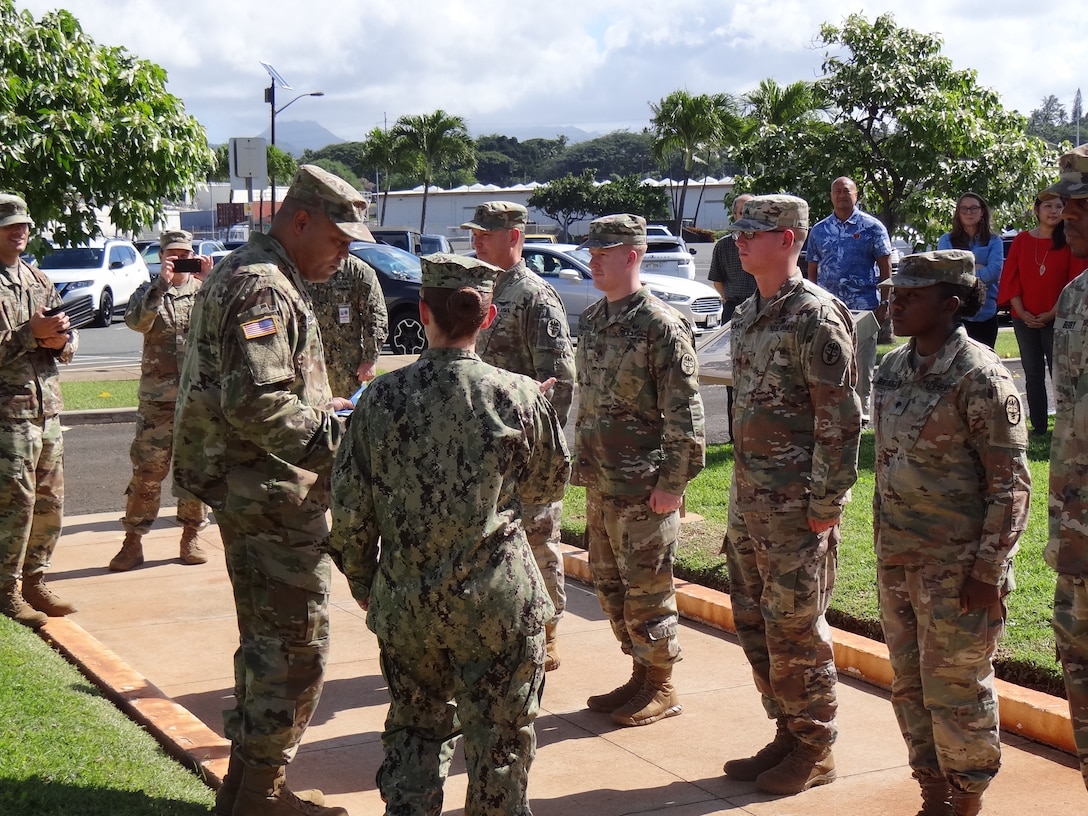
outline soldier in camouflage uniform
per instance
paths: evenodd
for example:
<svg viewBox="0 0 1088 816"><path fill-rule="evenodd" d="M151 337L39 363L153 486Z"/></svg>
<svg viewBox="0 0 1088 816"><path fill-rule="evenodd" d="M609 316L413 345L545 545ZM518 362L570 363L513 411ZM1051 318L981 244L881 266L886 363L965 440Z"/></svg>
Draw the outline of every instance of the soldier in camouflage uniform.
<svg viewBox="0 0 1088 816"><path fill-rule="evenodd" d="M605 297L582 313L576 359L579 394L573 483L586 487L588 552L596 593L624 653L633 657L632 677L609 693L591 696L586 703L591 710L609 712L617 724L636 727L679 714L682 710L672 680L673 665L679 658L678 619L673 572L679 529L679 511L687 484L705 465L704 418L692 332L685 318L642 287L639 274L646 247L645 219L623 213L593 220L585 246L590 248L593 284Z"/></svg>
<svg viewBox="0 0 1088 816"><path fill-rule="evenodd" d="M48 317L43 311L61 306L61 299L50 279L19 257L26 249L33 222L21 197L0 193L0 405L0 458L5 474L0 483L0 612L33 629L42 625L48 616L62 616L75 612L75 607L56 596L43 581L62 529L64 488L62 464L63 444L59 414L63 407L56 362L69 363L78 347L78 336L63 313ZM22 593L16 584L22 576Z"/></svg>
<svg viewBox="0 0 1088 816"><path fill-rule="evenodd" d="M363 198L343 180L313 165L302 165L267 235L258 234L216 266L197 294L179 388L173 465L176 486L211 505L219 522L241 635L235 658L235 707L224 716L225 732L233 744L231 767L217 798L217 813L237 816L293 814L345 815L344 809L322 807L319 791L302 800L285 786L285 766L293 757L320 696L328 653L328 600L331 563L328 554L328 481L343 425L334 412L352 404L330 393L317 325L302 280L327 280L341 264L353 239L369 239Z"/></svg>
<svg viewBox="0 0 1088 816"><path fill-rule="evenodd" d="M1004 596L1013 588L1012 559L1026 522L1030 495L1030 475L1026 459L1027 431L1021 398L1010 374L991 349L969 338L959 319L975 313L985 300L985 285L976 277L972 252L956 249L907 256L883 287L893 287L890 312L895 334L913 339L885 355L874 382L875 465L874 534L881 619L893 671L891 701L908 747L908 761L922 789L923 807L918 816L974 816L980 811L982 796L1000 766L998 703L994 687L993 657L1005 624Z"/></svg>
<svg viewBox="0 0 1088 816"><path fill-rule="evenodd" d="M1046 562L1058 573L1054 604L1053 625L1063 671L1075 741L1083 778L1088 788L1088 431L1088 274L1083 273L1068 284L1058 300L1054 325L1053 374L1056 408L1050 463L1049 510L1049 539L1045 554ZM1060 181L1044 192L1062 196L1066 239L1074 256L1088 259L1088 146L1081 146L1060 157Z"/></svg>
<svg viewBox="0 0 1088 816"><path fill-rule="evenodd" d="M333 553L380 644L382 669L392 698L382 737L385 757L376 779L389 816L426 816L442 812L443 785L458 734L464 733L469 782L464 812L469 816L530 816L525 786L535 750L534 722L544 678L544 625L555 613L519 521L523 504L547 505L563 495L570 468L562 426L535 380L485 364L474 352L478 328L494 319L496 310L490 299L500 269L473 258L438 254L423 257L420 311L429 345L415 364L377 379L360 398L333 469Z"/></svg>
<svg viewBox="0 0 1088 816"><path fill-rule="evenodd" d="M319 326L329 381L333 395L350 398L358 389L360 382L368 382L375 377L376 363L387 335L388 323L385 300L374 270L354 255L350 255L328 282L305 282Z"/></svg>
<svg viewBox="0 0 1088 816"><path fill-rule="evenodd" d="M160 236L161 269L159 277L137 290L130 300L124 317L127 327L144 335L136 435L129 451L134 473L126 490L126 511L122 521L125 532L122 548L108 564L111 571L127 571L145 562L141 538L151 529L160 509L161 485L169 471L178 380L195 295L201 284L201 276L174 271L174 260L195 258L191 232L170 229ZM177 519L183 526L179 557L183 563L192 565L205 563L207 559L196 534L207 524L205 505L189 495L178 500ZM203 276L213 267L211 258L202 255L199 259Z"/></svg>
<svg viewBox="0 0 1088 816"><path fill-rule="evenodd" d="M851 315L840 301L801 276L796 263L809 226L807 202L792 195L757 196L745 204L742 218L731 225L743 267L756 279L758 291L734 312L732 342L735 400L734 470L725 547L736 630L769 717L778 721L775 739L752 757L727 761L725 771L731 778L754 782L768 793L793 794L836 778L831 746L836 736L836 675L830 631L824 616L834 587L841 512L857 475L857 455L861 425L860 402L856 394L855 340Z"/></svg>
<svg viewBox="0 0 1088 816"><path fill-rule="evenodd" d="M525 206L512 202L492 201L476 207L473 220L460 226L472 230L474 246L480 259L505 270L496 283L493 300L499 315L489 327L481 330L476 351L486 363L542 381L556 379L548 395L561 425L565 425L571 407L575 374L574 353L563 303L553 288L526 267L521 255L527 215ZM547 671L559 668L560 660L557 643L557 623L566 605L560 533L562 501L544 505L522 504L522 524L557 613L546 627Z"/></svg>

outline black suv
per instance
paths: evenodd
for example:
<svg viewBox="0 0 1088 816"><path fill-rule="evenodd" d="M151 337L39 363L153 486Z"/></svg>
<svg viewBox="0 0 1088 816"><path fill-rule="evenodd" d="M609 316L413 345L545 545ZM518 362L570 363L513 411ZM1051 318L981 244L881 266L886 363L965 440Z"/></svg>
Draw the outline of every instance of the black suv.
<svg viewBox="0 0 1088 816"><path fill-rule="evenodd" d="M350 245L349 251L374 269L385 298L389 322L388 344L393 354L416 354L426 348L427 341L419 315L418 303L422 277L419 256L385 244L356 241Z"/></svg>

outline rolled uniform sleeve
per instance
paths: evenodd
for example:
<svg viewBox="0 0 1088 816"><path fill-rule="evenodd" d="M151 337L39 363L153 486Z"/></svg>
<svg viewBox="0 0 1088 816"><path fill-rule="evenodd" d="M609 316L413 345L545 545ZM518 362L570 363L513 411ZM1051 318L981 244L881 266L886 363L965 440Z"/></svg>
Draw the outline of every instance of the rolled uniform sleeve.
<svg viewBox="0 0 1088 816"><path fill-rule="evenodd" d="M302 387L306 379L298 377L295 350L304 344L307 327L300 325L291 304L274 287L258 287L240 299L228 317L223 336L223 376L221 410L228 423L243 437L259 448L296 467L318 474L328 474L342 433L342 424L331 411L331 404L310 404Z"/></svg>
<svg viewBox="0 0 1088 816"><path fill-rule="evenodd" d="M833 521L840 517L844 505L849 501L850 489L857 479L857 453L861 422L860 400L855 391L857 377L856 364L852 350L854 346L853 325L846 311L824 306L802 342L802 360L814 417L811 481L808 515L814 520Z"/></svg>
<svg viewBox="0 0 1088 816"><path fill-rule="evenodd" d="M364 285L359 287L357 308L360 314L362 330L360 341L363 362L373 362L378 359L388 334L388 315L383 292L377 279L376 274L370 266L360 261L359 276Z"/></svg>
<svg viewBox="0 0 1088 816"><path fill-rule="evenodd" d="M977 453L984 472L983 485L984 517L979 546L971 575L979 581L998 586L1006 583L1019 537L1026 525L1030 499L1030 473L1026 460L1027 434L1020 396L1010 377L1002 372L983 369L974 374L975 382L967 392L966 414L970 429L967 441Z"/></svg>
<svg viewBox="0 0 1088 816"><path fill-rule="evenodd" d="M145 334L149 332L153 326L164 298L164 294L171 286L161 276L152 282L141 286L131 298L125 312L124 321L127 327L135 331Z"/></svg>
<svg viewBox="0 0 1088 816"><path fill-rule="evenodd" d="M656 488L673 495L683 495L688 483L701 472L705 464L704 411L698 384L698 363L690 328L684 321L668 324L663 336L654 346L653 372L657 387L658 405L663 420L661 434L662 461L658 474Z"/></svg>
<svg viewBox="0 0 1088 816"><path fill-rule="evenodd" d="M360 603L367 603L378 564L379 548L379 528L371 486L372 482L368 446L357 441L366 437L360 432L365 423L365 409L361 409L355 420L349 427L349 437L337 452L333 466L331 493L332 525L330 537L330 553L334 562L347 578L353 597Z"/></svg>
<svg viewBox="0 0 1088 816"><path fill-rule="evenodd" d="M519 483L519 495L523 503L541 505L562 500L571 472L571 460L562 427L554 406L541 394L533 411L533 424L531 428L527 428L530 448L529 457L523 476Z"/></svg>

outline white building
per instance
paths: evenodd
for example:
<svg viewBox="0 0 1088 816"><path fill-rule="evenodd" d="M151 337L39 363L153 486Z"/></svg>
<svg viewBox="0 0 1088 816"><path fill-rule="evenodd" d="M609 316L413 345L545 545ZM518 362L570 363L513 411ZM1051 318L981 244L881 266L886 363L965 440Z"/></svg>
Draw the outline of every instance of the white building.
<svg viewBox="0 0 1088 816"><path fill-rule="evenodd" d="M450 238L468 238L467 231L460 228L460 224L470 221L477 205L492 200L506 200L528 206L528 200L541 184L534 182L528 184L502 188L495 185L476 184L447 190L432 186L427 197L427 219L425 232L442 234ZM733 178L717 179L709 178L689 181L684 216L690 223L698 210L697 226L712 230L722 230L729 222L729 213L725 203L732 200ZM385 226L419 227L423 193L421 186L412 190L390 191L384 221ZM559 227L556 221L538 210L529 207L530 227L528 231L556 232ZM666 179L661 181L646 179L643 184L667 187L674 200L678 199L681 182ZM369 215L375 222L380 218L385 194L377 194ZM571 234L585 234L588 230L588 220L573 223L570 228Z"/></svg>

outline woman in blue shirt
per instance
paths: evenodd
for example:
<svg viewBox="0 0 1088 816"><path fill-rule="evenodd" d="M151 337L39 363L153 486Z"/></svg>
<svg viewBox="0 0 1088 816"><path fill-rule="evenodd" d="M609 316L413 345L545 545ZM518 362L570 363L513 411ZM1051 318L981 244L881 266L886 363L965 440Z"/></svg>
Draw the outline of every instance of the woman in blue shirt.
<svg viewBox="0 0 1088 816"><path fill-rule="evenodd" d="M938 242L938 250L958 248L971 250L974 255L976 276L986 284L986 301L976 315L970 318L962 318L966 331L970 337L994 349L998 333L997 304L997 292L1003 264L1003 246L1000 236L993 233L990 225L991 215L989 205L980 195L967 191L958 199L951 232L942 235Z"/></svg>

